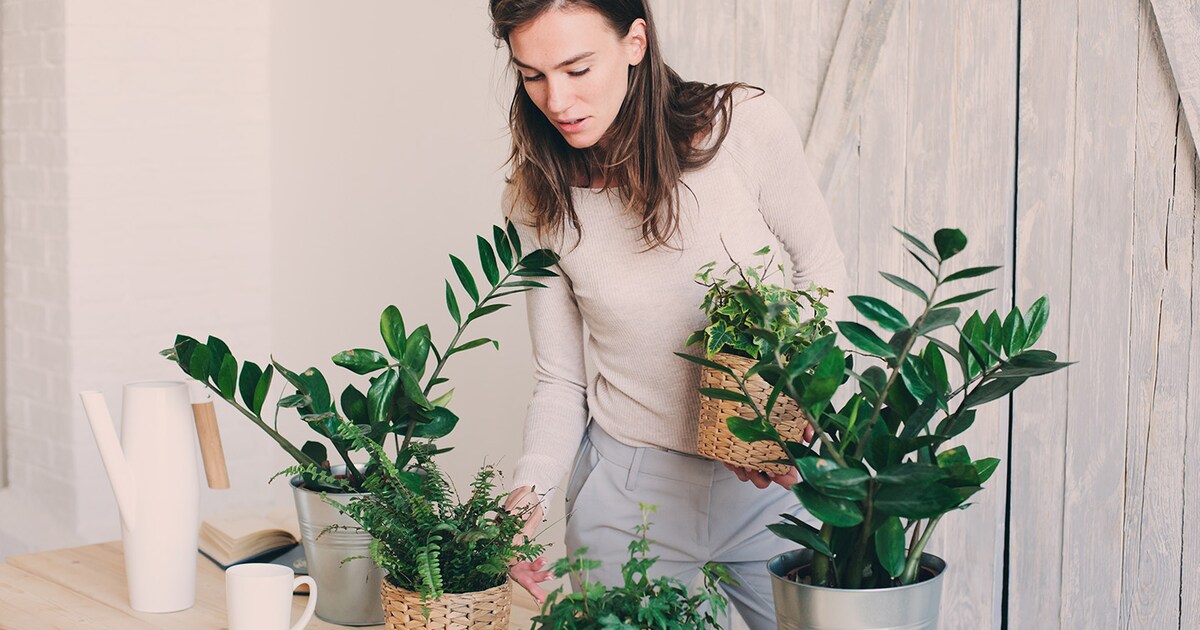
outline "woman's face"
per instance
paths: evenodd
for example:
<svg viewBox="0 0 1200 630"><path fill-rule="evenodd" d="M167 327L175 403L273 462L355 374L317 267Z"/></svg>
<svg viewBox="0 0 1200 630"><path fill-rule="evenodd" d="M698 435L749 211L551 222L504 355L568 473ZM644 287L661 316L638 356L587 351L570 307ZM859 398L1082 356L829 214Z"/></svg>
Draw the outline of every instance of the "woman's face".
<svg viewBox="0 0 1200 630"><path fill-rule="evenodd" d="M627 91L629 68L642 60L646 45L644 20L637 19L624 37L613 31L602 15L591 8L550 9L534 20L512 31L509 37L510 52L527 94L572 147L579 149L594 146L616 119Z"/></svg>

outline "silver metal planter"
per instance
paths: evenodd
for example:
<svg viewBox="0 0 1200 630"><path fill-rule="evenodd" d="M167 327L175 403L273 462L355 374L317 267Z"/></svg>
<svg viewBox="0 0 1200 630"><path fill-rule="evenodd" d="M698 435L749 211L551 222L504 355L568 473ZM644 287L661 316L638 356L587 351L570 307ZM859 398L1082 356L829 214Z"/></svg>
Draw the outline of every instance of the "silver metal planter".
<svg viewBox="0 0 1200 630"><path fill-rule="evenodd" d="M945 562L932 554L923 554L921 560L922 571L929 570L936 573L935 577L911 585L879 589L838 589L800 584L786 578L793 570L811 563L813 552L806 549L787 552L771 559L767 566L772 578L778 630L937 630Z"/></svg>
<svg viewBox="0 0 1200 630"><path fill-rule="evenodd" d="M309 575L316 581L318 589L316 616L330 623L352 626L375 625L385 623L381 599L382 570L369 558L359 558L343 563L347 557L369 556L370 535L360 529L355 521L324 501L319 493L300 487L300 480L298 476L291 479ZM330 494L333 500L343 504L362 494L352 493ZM334 524L350 528L327 529Z"/></svg>

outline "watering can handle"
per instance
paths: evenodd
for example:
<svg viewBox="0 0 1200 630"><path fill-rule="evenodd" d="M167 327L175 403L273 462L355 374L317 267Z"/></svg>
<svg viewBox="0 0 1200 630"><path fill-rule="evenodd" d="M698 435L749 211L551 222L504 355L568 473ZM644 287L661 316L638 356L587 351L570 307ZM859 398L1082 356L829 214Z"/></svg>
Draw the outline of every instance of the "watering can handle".
<svg viewBox="0 0 1200 630"><path fill-rule="evenodd" d="M226 489L230 487L228 472L214 406L211 396L201 383L193 381L189 383L193 414L208 486L213 489Z"/></svg>

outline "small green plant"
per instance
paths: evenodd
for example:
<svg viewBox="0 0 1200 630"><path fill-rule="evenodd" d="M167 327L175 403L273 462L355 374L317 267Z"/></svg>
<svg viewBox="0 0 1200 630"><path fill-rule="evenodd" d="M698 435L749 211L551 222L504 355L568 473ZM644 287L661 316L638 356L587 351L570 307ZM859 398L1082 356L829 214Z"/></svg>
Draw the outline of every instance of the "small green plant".
<svg viewBox="0 0 1200 630"><path fill-rule="evenodd" d="M805 290L792 290L766 282L775 271L783 274L783 266L774 264L773 258L759 265L744 267L735 260L722 276L712 277L716 262L707 263L696 273L696 281L709 288L701 304L710 324L692 333L685 345L702 344L708 359L721 352L758 360L765 348L765 338L758 330L764 327L771 337L782 341L779 351L787 357L804 349L816 338L833 331L825 321L827 309L822 300L831 293L828 289L812 286ZM763 258L771 253L769 245L754 253ZM737 274L734 280L728 279L736 270Z"/></svg>
<svg viewBox="0 0 1200 630"><path fill-rule="evenodd" d="M728 394L754 409L755 419L728 418L727 426L740 440L777 442L790 457L783 462L797 467L803 480L791 488L805 508L824 524L819 530L785 513L786 522L770 525L772 531L813 551L813 563L799 579L815 585L853 589L908 585L918 580L920 558L938 523L947 512L963 508L998 468L998 458L973 459L965 446L953 443L975 423L976 408L1008 395L1030 379L1068 367L1053 352L1032 348L1041 335L1050 312L1045 296L1023 311L1015 308L1006 314L973 312L960 327L962 313L956 305L988 293L991 289L969 291L939 300L939 294L951 284L995 271L997 266L970 267L951 272L946 263L966 247L967 239L960 230L944 229L935 232L932 247L911 234L900 232L912 248L907 250L930 277L928 290L905 278L882 272L887 281L916 296L924 306L912 320L886 301L870 296L850 296L850 303L879 330L851 321L837 321L838 330L851 347L840 347L834 334L825 335L791 358L779 352L765 352L750 372L762 374L775 388L764 407L756 404L740 379L741 391ZM799 403L812 420L818 440L814 446L783 440L766 419L780 391ZM789 342L767 331L759 335L767 348L787 347ZM726 367L703 358L680 356L737 377ZM860 371L854 370L853 354L867 359L868 366ZM849 389L843 405L832 401L841 388ZM769 310L754 308L759 321L770 317ZM949 342L933 333L955 330Z"/></svg>
<svg viewBox="0 0 1200 630"><path fill-rule="evenodd" d="M350 421L340 421L336 428L339 436L354 448L369 452L371 465L360 488L365 492L344 503L325 496L325 500L354 519L371 537L370 558L386 571L388 581L395 587L418 593L424 601L435 599L446 593L466 593L486 590L504 583L510 563L539 557L544 547L520 535L527 515L521 512L508 512L503 509L505 494L497 492L497 470L487 465L476 474L466 501L459 497L434 461L437 450L426 444L414 444L407 452L411 458L393 462L383 446ZM307 473L322 478L325 483L348 491L353 489L344 480L331 477L321 468L296 466L279 474Z"/></svg>
<svg viewBox="0 0 1200 630"><path fill-rule="evenodd" d="M588 572L601 566L600 561L585 558L586 548L581 548L574 554L555 562L553 570L556 577L574 575L582 586L579 592L564 594L562 587L550 593L539 616L534 618L534 630L643 630L689 630L720 627L716 620L726 609L728 603L719 590L718 583L734 583L723 565L711 563L702 567L705 587L697 594L689 594L687 585L676 579L665 577L651 579L648 574L658 558L649 555L652 542L647 536L650 527L649 514L656 508L642 504L643 520L635 529L637 536L629 545L629 560L622 565L623 585L611 589L588 579Z"/></svg>
<svg viewBox="0 0 1200 630"><path fill-rule="evenodd" d="M364 474L352 457L352 442L337 431L345 419L363 428L364 434L379 443L391 434L397 443L397 461L410 459L413 440L434 440L450 434L459 419L448 407L453 389L435 395L433 389L449 381L441 375L451 356L488 344L500 348L497 341L485 337L463 341L468 324L508 306L502 298L545 286L534 278L557 276L549 268L557 262L557 255L545 249L523 254L516 228L510 223L506 229L494 225L492 241L477 235L479 261L488 286L483 293L465 262L452 254L450 258L460 285L472 302L464 315L450 282L446 280L445 305L457 328L445 346L434 345L428 324L406 328L405 320L397 306L388 306L381 315L379 328L385 350L351 349L332 356L333 363L360 375L371 375L365 393L351 383L335 401L324 375L315 366L296 373L272 358L264 369L251 360L239 363L225 342L211 335L204 344L189 336L178 335L173 345L161 353L230 404L276 442L304 469L331 469L325 444L311 439L298 448L277 430L280 409L295 409L313 431L330 442L345 465L352 488L363 488ZM263 410L275 372L281 375L293 389L280 397L271 418ZM318 477L305 474L305 485L323 487ZM341 486L323 486L331 491Z"/></svg>

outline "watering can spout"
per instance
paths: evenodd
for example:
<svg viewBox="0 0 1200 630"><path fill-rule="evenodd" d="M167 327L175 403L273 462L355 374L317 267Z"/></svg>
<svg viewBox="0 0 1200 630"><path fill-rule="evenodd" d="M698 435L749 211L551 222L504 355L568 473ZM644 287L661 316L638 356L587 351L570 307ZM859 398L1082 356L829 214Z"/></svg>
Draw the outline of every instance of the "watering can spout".
<svg viewBox="0 0 1200 630"><path fill-rule="evenodd" d="M124 524L131 531L135 529L137 492L133 471L125 457L103 394L97 391L85 391L80 394L85 411L113 489Z"/></svg>

